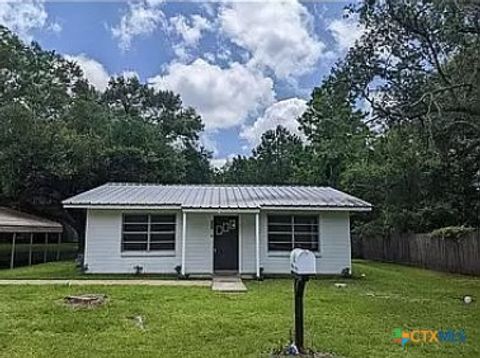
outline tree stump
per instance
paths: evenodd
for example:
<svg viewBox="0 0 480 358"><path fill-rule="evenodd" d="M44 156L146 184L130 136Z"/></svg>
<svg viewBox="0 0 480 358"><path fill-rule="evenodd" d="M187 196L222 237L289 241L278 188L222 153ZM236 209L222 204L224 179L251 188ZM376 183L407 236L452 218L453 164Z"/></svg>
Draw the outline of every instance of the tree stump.
<svg viewBox="0 0 480 358"><path fill-rule="evenodd" d="M83 294L81 295L70 295L65 297L64 300L65 303L76 307L95 307L104 304L106 300L107 296L104 294Z"/></svg>

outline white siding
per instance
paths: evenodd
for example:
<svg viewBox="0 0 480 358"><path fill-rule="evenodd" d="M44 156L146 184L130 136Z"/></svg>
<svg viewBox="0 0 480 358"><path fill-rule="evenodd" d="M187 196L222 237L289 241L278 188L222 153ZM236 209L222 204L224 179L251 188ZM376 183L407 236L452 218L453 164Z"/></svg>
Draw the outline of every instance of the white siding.
<svg viewBox="0 0 480 358"><path fill-rule="evenodd" d="M255 214L240 214L240 228L241 262L241 273L249 274L253 274L256 272L255 251Z"/></svg>
<svg viewBox="0 0 480 358"><path fill-rule="evenodd" d="M182 215L180 211L176 212L177 219L175 252L161 254L153 252L150 256L140 253L125 254L121 252L121 239L122 213L127 211L115 210L87 210L87 219L85 261L90 273L134 273L134 266L141 265L146 273L175 273L174 267L181 264L181 245ZM350 250L349 212L320 212L319 216L320 232L320 253L317 260L317 271L321 274L338 274L346 267L351 267ZM186 265L186 273L195 274L211 274L213 270L213 231L211 227L212 214L205 214L187 213ZM256 269L255 264L255 214L241 214L239 218L240 226L239 236L240 248L239 253L241 274L254 274ZM260 263L266 274L286 274L290 272L289 253L269 253L267 247L267 213L263 211L260 215Z"/></svg>
<svg viewBox="0 0 480 358"><path fill-rule="evenodd" d="M320 252L317 256L317 272L320 274L339 274L346 267L351 267L350 237L349 212L319 212L319 219ZM260 218L261 251L260 260L260 264L264 269L264 273L269 274L286 274L290 273L290 264L289 253L268 252L267 233L267 217L268 213L261 213ZM292 212L288 214L294 214L300 212ZM268 212L273 214L275 212Z"/></svg>
<svg viewBox="0 0 480 358"><path fill-rule="evenodd" d="M158 254L153 252L151 256L142 255L142 253L121 253L121 246L122 213L128 211L112 210L87 210L86 244L85 253L85 262L88 266L88 273L131 273L135 272L134 267L138 265L143 267L144 273L175 273L175 266L179 265L181 261L181 216L180 211L176 213L177 222L176 229L176 237L175 252Z"/></svg>
<svg viewBox="0 0 480 358"><path fill-rule="evenodd" d="M212 216L209 214L205 214L187 213L187 231L185 263L186 273L201 274L213 272L213 232L211 225Z"/></svg>

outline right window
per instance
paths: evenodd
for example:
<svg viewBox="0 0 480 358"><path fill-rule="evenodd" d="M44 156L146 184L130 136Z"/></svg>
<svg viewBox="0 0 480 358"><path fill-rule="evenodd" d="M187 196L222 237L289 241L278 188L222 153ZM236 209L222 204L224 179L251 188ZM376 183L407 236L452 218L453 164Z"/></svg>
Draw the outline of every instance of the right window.
<svg viewBox="0 0 480 358"><path fill-rule="evenodd" d="M290 251L295 248L299 248L306 249L317 252L319 251L319 231L318 216L308 215L268 215L268 251Z"/></svg>

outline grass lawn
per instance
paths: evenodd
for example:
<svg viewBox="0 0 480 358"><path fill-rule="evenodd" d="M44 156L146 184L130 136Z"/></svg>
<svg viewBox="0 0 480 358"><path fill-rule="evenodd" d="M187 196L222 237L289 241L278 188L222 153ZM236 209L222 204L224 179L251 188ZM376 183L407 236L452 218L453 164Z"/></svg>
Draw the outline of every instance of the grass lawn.
<svg viewBox="0 0 480 358"><path fill-rule="evenodd" d="M132 274L86 274L81 272L75 265L73 261L62 261L58 262L52 262L41 264L16 268L12 270L6 269L0 270L0 279L137 279L141 278L156 279L176 279L176 277L171 275L151 274L147 274L140 276Z"/></svg>
<svg viewBox="0 0 480 358"><path fill-rule="evenodd" d="M248 292L244 294L217 294L206 288L172 287L124 287L0 286L0 357L249 357L268 356L269 352L287 342L292 324L292 282L288 280L268 280L261 282L247 281ZM306 343L317 350L333 352L344 357L480 357L480 303L476 301L469 305L463 304L460 299L465 293L480 299L480 279L440 273L395 265L366 262L356 262L354 266L355 275L365 273L367 277L343 281L349 285L343 289L334 288L333 283L343 280L328 279L314 280L308 283L306 294ZM405 350L391 342L392 330L397 327L408 329L464 329L467 336L466 344L443 343L439 344L407 345ZM105 306L95 309L73 309L62 304L62 297L76 293L106 293L110 300ZM145 320L145 330L139 329L130 317L141 314ZM51 275L57 265L48 264L37 268L39 273L47 267ZM68 264L60 263L57 270L63 274L69 273Z"/></svg>

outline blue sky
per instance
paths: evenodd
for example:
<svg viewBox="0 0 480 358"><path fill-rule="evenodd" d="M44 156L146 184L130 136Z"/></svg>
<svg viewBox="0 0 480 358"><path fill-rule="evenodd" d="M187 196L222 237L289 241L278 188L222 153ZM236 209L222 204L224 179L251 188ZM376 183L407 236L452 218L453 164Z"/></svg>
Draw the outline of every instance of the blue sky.
<svg viewBox="0 0 480 358"><path fill-rule="evenodd" d="M318 2L279 1L180 2L172 2L157 0L111 1L33 1L0 2L0 23L10 28L26 41L35 40L44 48L54 50L78 63L91 83L100 90L104 89L110 75L136 76L158 89L170 89L180 94L185 104L195 107L202 116L206 129L202 136L202 143L215 154L213 164L218 165L235 154L249 154L264 131L281 124L298 133L297 118L302 112L314 86L318 85L336 60L340 59L363 31L353 17L344 17L344 8L349 2L338 1Z"/></svg>

